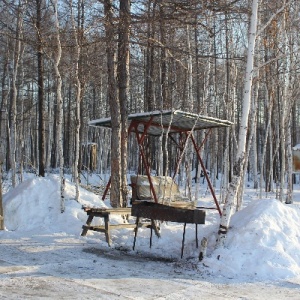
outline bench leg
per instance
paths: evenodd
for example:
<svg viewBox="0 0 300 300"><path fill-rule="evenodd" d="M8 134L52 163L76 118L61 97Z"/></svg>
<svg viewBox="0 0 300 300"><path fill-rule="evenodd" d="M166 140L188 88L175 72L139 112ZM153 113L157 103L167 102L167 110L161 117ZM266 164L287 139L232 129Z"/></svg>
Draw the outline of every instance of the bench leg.
<svg viewBox="0 0 300 300"><path fill-rule="evenodd" d="M106 242L107 242L109 246L111 246L110 231L109 220L109 216L105 216L104 218L105 224L105 230Z"/></svg>
<svg viewBox="0 0 300 300"><path fill-rule="evenodd" d="M182 242L181 255L181 259L183 256L184 247L185 237L186 223L184 223L183 236Z"/></svg>
<svg viewBox="0 0 300 300"><path fill-rule="evenodd" d="M86 225L89 226L91 225L93 218L92 214L91 216L90 214L86 222ZM86 228L85 227L82 231L81 236L85 236L87 233L88 229Z"/></svg>
<svg viewBox="0 0 300 300"><path fill-rule="evenodd" d="M134 231L135 234L134 235L133 250L135 250L135 246L136 240L138 229L139 221L139 217L136 217L136 225Z"/></svg>
<svg viewBox="0 0 300 300"><path fill-rule="evenodd" d="M195 233L196 237L195 235L196 241L196 248L198 248L198 224L195 224Z"/></svg>
<svg viewBox="0 0 300 300"><path fill-rule="evenodd" d="M153 227L151 224L150 231L150 249L152 246L152 241L153 231Z"/></svg>

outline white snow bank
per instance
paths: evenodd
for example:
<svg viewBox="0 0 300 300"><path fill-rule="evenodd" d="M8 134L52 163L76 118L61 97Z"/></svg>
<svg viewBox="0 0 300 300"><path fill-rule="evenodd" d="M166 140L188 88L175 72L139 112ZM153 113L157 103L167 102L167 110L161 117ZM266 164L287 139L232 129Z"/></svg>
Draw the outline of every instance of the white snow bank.
<svg viewBox="0 0 300 300"><path fill-rule="evenodd" d="M244 277L267 280L291 277L300 275L300 211L298 206L294 205L286 205L277 200L257 200L252 202L245 208L233 216L231 220L231 227L229 231L225 249L218 249L214 251L212 255L204 260L204 264L208 266L213 273L228 277Z"/></svg>
<svg viewBox="0 0 300 300"><path fill-rule="evenodd" d="M26 231L37 230L51 232L65 232L78 234L82 228L78 224L84 224L86 220L86 213L82 212L81 205L87 203L105 206L99 197L82 189L80 191L81 197L85 199L79 203L75 201L75 188L68 180L66 181L65 196L66 211L62 214L60 210L60 188L59 177L54 175L45 178L37 177L28 179L21 183L15 188L6 193L3 198L4 213L5 219L5 228L10 231Z"/></svg>

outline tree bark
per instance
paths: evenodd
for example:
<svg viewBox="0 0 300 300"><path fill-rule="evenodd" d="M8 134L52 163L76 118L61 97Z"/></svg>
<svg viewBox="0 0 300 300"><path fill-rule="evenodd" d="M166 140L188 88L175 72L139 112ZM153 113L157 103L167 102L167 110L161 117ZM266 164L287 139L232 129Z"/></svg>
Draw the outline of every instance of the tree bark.
<svg viewBox="0 0 300 300"><path fill-rule="evenodd" d="M36 10L37 16L36 20L37 40L37 50L38 72L38 155L39 159L38 172L39 176L44 177L45 175L45 131L44 108L44 65L43 61L44 57L43 48L43 44L41 33L42 35L42 0L36 0Z"/></svg>
<svg viewBox="0 0 300 300"><path fill-rule="evenodd" d="M4 230L4 219L3 200L3 196L2 181L3 167L3 163L5 156L5 149L4 145L5 137L5 133L6 127L2 125L5 125L6 113L6 111L2 109L1 108L0 115L1 124L0 131L0 230Z"/></svg>
<svg viewBox="0 0 300 300"><path fill-rule="evenodd" d="M127 149L128 137L127 126L128 111L127 107L129 96L129 65L130 59L129 42L131 17L130 16L130 0L120 0L120 9L119 32L118 57L118 79L119 97L121 117L121 193L120 206L127 206L127 196L128 192L127 183Z"/></svg>
<svg viewBox="0 0 300 300"><path fill-rule="evenodd" d="M19 1L17 16L17 25L15 42L14 53L12 81L12 101L11 105L10 128L10 162L12 170L12 186L15 187L16 185L16 153L17 129L17 95L18 97L17 83L19 64L21 48L21 36L23 20L22 3Z"/></svg>
<svg viewBox="0 0 300 300"><path fill-rule="evenodd" d="M145 111L151 111L155 109L154 85L154 47L152 44L154 39L155 33L155 22L154 22L156 15L156 1L154 1L152 11L152 16L151 13L151 2L148 3L148 12L147 17L152 21L147 24L147 45L146 52L145 75L145 82L144 107Z"/></svg>
<svg viewBox="0 0 300 300"><path fill-rule="evenodd" d="M81 47L78 36L78 32L79 28L75 24L74 16L72 6L72 0L70 6L71 7L72 29L73 29L75 45L75 66L74 75L76 83L76 95L75 126L75 142L74 140L75 146L74 163L73 167L75 186L75 200L79 202L79 194L80 174L79 170L80 166L79 162L80 160L79 155L80 157L80 138L81 116L81 107L82 91L82 87L81 82L79 76L79 67L81 52Z"/></svg>
<svg viewBox="0 0 300 300"><path fill-rule="evenodd" d="M244 86L243 103L242 116L239 131L238 147L233 167L233 178L229 185L223 210L217 242L217 247L224 246L225 241L227 234L233 206L235 202L238 189L241 182L241 178L243 171L244 159L245 161L247 135L248 131L248 122L251 100L251 92L253 72L255 43L256 38L258 5L258 0L253 0L252 5L252 12L250 22L249 35L248 42L247 61L245 81Z"/></svg>
<svg viewBox="0 0 300 300"><path fill-rule="evenodd" d="M105 23L106 41L107 66L108 78L108 99L110 108L112 129L111 134L111 180L110 199L110 203L112 207L119 207L120 203L121 179L121 169L120 160L121 152L120 145L121 133L121 129L120 106L117 91L117 86L115 70L115 63L114 59L115 55L115 41L114 43L115 36L114 32L113 11L113 4L112 0L105 0L104 3Z"/></svg>
<svg viewBox="0 0 300 300"><path fill-rule="evenodd" d="M57 95L57 111L58 115L57 128L57 139L59 159L60 186L60 206L62 214L65 210L65 189L64 166L63 143L63 132L62 128L63 122L63 109L62 86L62 80L59 68L60 63L62 54L62 50L60 38L60 26L58 16L58 0L54 0L53 4L55 19L56 36L57 50L54 63L55 75L56 75L57 85L56 91Z"/></svg>

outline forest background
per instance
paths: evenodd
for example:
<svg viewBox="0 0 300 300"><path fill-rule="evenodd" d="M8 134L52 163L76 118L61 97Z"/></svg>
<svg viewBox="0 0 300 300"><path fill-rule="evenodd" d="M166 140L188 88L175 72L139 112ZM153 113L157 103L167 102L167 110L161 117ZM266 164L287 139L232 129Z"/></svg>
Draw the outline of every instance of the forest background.
<svg viewBox="0 0 300 300"><path fill-rule="evenodd" d="M279 201L292 203L293 174L292 169L292 146L299 142L299 27L299 1L252 1L244 0L200 1L92 0L20 0L16 1L4 0L0 2L0 56L1 100L0 131L1 135L0 156L5 175L10 171L13 187L23 180L23 171L30 171L42 176L60 169L62 202L60 207L63 212L64 174L71 173L78 187L81 172L112 173L111 202L113 206L122 205L128 195L126 177L128 171L137 172L138 147L127 135L127 114L145 111L176 109L232 121L234 125L228 129L220 129L212 134L201 151L207 169L210 173L213 185L221 178L223 191L220 201L226 201L226 190L237 174L243 183L246 176L261 193L276 191ZM158 145L148 139L149 150L148 156L153 172L158 175L167 175L175 170L174 157L178 154L170 141L161 138ZM187 149L180 168L181 178L195 170L195 180L199 180L201 174L196 157ZM90 127L87 121L104 117L112 117L112 131ZM243 185L237 184L233 206L237 209L241 208ZM249 66L251 74L248 81L250 88L246 88L247 77L246 70ZM240 149L240 140L243 133L245 137L244 149ZM186 176L186 189L190 188L191 176ZM249 51L251 36L254 42L253 51ZM201 140L204 133L195 133L196 139ZM161 149L163 142L167 146L164 154ZM242 160L235 159L240 152L243 156ZM245 107L250 108L245 116ZM237 162L242 169L237 170Z"/></svg>

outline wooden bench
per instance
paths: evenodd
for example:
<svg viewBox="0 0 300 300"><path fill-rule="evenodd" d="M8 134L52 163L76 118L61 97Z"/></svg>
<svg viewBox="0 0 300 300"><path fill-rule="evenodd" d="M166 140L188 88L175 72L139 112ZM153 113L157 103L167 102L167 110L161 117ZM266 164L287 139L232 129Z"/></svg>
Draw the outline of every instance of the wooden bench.
<svg viewBox="0 0 300 300"><path fill-rule="evenodd" d="M88 217L85 225L82 226L82 231L81 236L86 236L88 230L105 233L106 241L110 247L111 243L110 233L112 229L132 228L137 230L137 227L146 227L151 228L151 223L149 222L122 223L116 224L110 224L110 215L131 215L131 207L121 208L94 208L83 206L82 209L87 213ZM102 218L104 221L104 225L91 225L92 221L93 221L94 217Z"/></svg>
<svg viewBox="0 0 300 300"><path fill-rule="evenodd" d="M197 225L205 223L205 211L197 209L194 202L181 195L178 186L171 177L159 176L151 177L158 200L158 204L154 202L153 196L151 191L148 177L144 175L138 175L136 176L131 176L132 198L132 207L120 208L100 208L82 207L88 216L86 224L82 226L82 231L81 235L85 236L89 230L105 233L107 244L111 245L110 233L112 229L133 228L134 232L133 250L134 250L139 226L151 229L150 238L150 249L152 245L152 231L154 230L156 235L160 238L160 232L155 220L176 222L179 223L184 223L184 228L181 253L181 258L183 255L186 223L196 224L196 245L198 248ZM110 215L129 215L136 218L135 223L128 223L110 224ZM104 219L104 225L90 225L95 217Z"/></svg>
<svg viewBox="0 0 300 300"><path fill-rule="evenodd" d="M138 222L139 218L148 218L152 220L168 221L180 223L184 223L181 253L181 258L183 256L185 237L186 224L195 224L195 232L196 246L198 249L198 224L205 224L205 211L195 207L195 202L188 199L188 198L181 195L178 185L174 182L172 178L167 176L151 176L152 183L158 202L159 203L155 203L153 197L148 176L142 175L131 175L132 199L132 207L131 214L136 217ZM133 249L134 249L137 236L137 227L135 233Z"/></svg>

